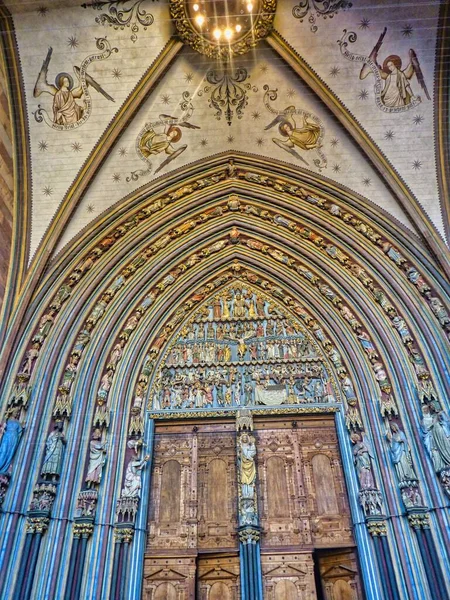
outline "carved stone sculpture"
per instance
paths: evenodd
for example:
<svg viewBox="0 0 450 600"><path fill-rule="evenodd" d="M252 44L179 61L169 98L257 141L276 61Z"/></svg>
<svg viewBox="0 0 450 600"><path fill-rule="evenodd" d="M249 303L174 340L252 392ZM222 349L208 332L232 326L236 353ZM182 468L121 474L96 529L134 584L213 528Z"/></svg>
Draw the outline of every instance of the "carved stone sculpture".
<svg viewBox="0 0 450 600"><path fill-rule="evenodd" d="M447 415L442 411L432 414L429 406L425 405L423 408L422 432L427 450L432 460L435 471L439 473L446 469L450 469L450 423Z"/></svg>
<svg viewBox="0 0 450 600"><path fill-rule="evenodd" d="M102 441L102 430L96 429L93 434L90 444L90 454L88 467L85 482L90 486L93 484L97 485L101 482L102 470L106 460L107 443Z"/></svg>
<svg viewBox="0 0 450 600"><path fill-rule="evenodd" d="M6 422L3 428L3 432L0 443L0 474L7 474L23 432L23 428L19 421L15 418L11 417Z"/></svg>
<svg viewBox="0 0 450 600"><path fill-rule="evenodd" d="M121 495L122 498L140 498L141 490L141 484L142 470L151 457L148 454L142 459L134 458L129 461L126 472L124 486Z"/></svg>
<svg viewBox="0 0 450 600"><path fill-rule="evenodd" d="M46 442L46 449L41 471L41 475L44 477L48 477L52 478L59 477L61 470L65 440L63 429L63 422L56 422L54 429L49 435Z"/></svg>
<svg viewBox="0 0 450 600"><path fill-rule="evenodd" d="M409 446L405 435L396 423L390 423L390 429L386 432L386 436L389 443L392 460L396 471L399 483L402 484L412 480L413 481L418 480L413 466Z"/></svg>
<svg viewBox="0 0 450 600"><path fill-rule="evenodd" d="M351 435L351 440L354 445L353 450L354 463L356 468L361 487L363 489L374 489L376 488L373 476L371 457L371 450L364 435L362 439L360 435L356 433Z"/></svg>

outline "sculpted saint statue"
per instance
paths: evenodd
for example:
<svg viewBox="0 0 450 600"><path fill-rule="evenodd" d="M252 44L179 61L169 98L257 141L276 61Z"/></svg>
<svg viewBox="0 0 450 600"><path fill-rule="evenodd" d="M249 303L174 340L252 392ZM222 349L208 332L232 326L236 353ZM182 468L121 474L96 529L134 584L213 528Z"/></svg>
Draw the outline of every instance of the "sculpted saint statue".
<svg viewBox="0 0 450 600"><path fill-rule="evenodd" d="M401 431L396 423L391 423L390 430L385 434L389 442L392 459L398 476L399 482L404 482L410 480L417 480L417 476L413 467L408 443L405 434Z"/></svg>
<svg viewBox="0 0 450 600"><path fill-rule="evenodd" d="M54 429L49 435L46 442L46 450L41 472L41 476L59 476L61 472L62 461L63 457L63 452L65 441L62 422L56 422Z"/></svg>
<svg viewBox="0 0 450 600"><path fill-rule="evenodd" d="M360 435L355 433L351 435L351 440L354 445L353 450L354 463L356 468L362 489L371 489L376 488L372 472L371 455L370 449L365 437L362 441Z"/></svg>
<svg viewBox="0 0 450 600"><path fill-rule="evenodd" d="M89 486L93 484L99 484L101 480L102 472L103 467L106 461L107 442L102 442L102 434L100 429L96 429L93 434L90 443L90 458L85 481Z"/></svg>
<svg viewBox="0 0 450 600"><path fill-rule="evenodd" d="M21 437L23 430L23 428L17 419L11 416L5 423L0 443L0 474L7 474Z"/></svg>
<svg viewBox="0 0 450 600"><path fill-rule="evenodd" d="M430 408L426 404L423 408L422 433L426 447L432 459L435 471L437 472L450 467L450 424L447 415L442 411L436 414L431 414Z"/></svg>
<svg viewBox="0 0 450 600"><path fill-rule="evenodd" d="M240 454L239 458L240 478L242 497L250 499L254 497L254 490L256 478L256 468L255 461L256 451L255 440L253 436L252 436L245 433L241 435L240 444Z"/></svg>
<svg viewBox="0 0 450 600"><path fill-rule="evenodd" d="M125 478L124 487L121 494L122 498L126 497L129 498L140 498L141 492L141 481L142 471L151 456L147 455L142 459L134 458L128 462Z"/></svg>

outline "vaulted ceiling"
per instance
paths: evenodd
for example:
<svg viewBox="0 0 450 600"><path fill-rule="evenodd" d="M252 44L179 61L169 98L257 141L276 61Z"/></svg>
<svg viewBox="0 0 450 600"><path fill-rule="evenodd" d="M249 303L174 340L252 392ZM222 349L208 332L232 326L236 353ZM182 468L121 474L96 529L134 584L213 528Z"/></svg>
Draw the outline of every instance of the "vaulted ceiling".
<svg viewBox="0 0 450 600"><path fill-rule="evenodd" d="M442 112L441 65L443 2L424 0L391 3L371 0L325 2L321 0L278 0L273 32L246 55L236 56L227 64L201 55L179 41L167 1L136 0L99 2L10 0L5 3L13 17L23 94L27 140L25 146L30 183L29 262L55 255L91 223L142 186L163 178L184 166L224 152L239 152L289 163L294 170L313 173L359 195L362 206L373 203L439 256L446 239L445 174L438 132ZM57 96L64 74L73 93L79 85L80 71L86 73L87 91L81 90L75 100L75 117ZM279 126L288 106L293 127L301 133L294 143ZM387 93L388 56L398 67L396 82ZM164 136L172 123L179 129L169 146ZM376 44L379 51L373 63L368 60Z"/></svg>

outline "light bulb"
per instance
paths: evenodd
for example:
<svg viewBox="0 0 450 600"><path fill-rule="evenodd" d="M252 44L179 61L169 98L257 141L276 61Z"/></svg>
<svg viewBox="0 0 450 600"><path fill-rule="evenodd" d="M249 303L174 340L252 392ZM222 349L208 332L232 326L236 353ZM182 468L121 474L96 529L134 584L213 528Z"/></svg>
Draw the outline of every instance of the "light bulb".
<svg viewBox="0 0 450 600"><path fill-rule="evenodd" d="M240 33L238 32L240 32L242 28L240 24L238 24L238 26L237 24L235 28L236 32Z"/></svg>
<svg viewBox="0 0 450 600"><path fill-rule="evenodd" d="M194 4L193 7L193 9L196 13L199 9L199 5L198 4Z"/></svg>
<svg viewBox="0 0 450 600"><path fill-rule="evenodd" d="M222 33L220 29L219 28L215 28L213 32L213 36L214 36L216 40L219 40L221 36Z"/></svg>
<svg viewBox="0 0 450 600"><path fill-rule="evenodd" d="M250 1L247 5L247 10L248 12L252 12L253 10L253 5Z"/></svg>
<svg viewBox="0 0 450 600"><path fill-rule="evenodd" d="M205 17L202 15L198 15L195 19L196 22L198 26L202 26L205 20Z"/></svg>
<svg viewBox="0 0 450 600"><path fill-rule="evenodd" d="M226 28L224 32L225 38L228 40L230 40L233 34L232 30L230 28Z"/></svg>

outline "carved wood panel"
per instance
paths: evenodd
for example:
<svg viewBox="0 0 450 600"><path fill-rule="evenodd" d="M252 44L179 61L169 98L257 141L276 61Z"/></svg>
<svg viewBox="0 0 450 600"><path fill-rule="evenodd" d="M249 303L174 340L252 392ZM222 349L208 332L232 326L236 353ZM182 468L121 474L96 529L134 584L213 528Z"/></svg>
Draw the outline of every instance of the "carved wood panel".
<svg viewBox="0 0 450 600"><path fill-rule="evenodd" d="M316 600L316 589L314 575L314 565L313 558L311 553L275 553L271 552L270 554L263 553L261 557L263 578L264 600L296 600L301 598L303 600Z"/></svg>
<svg viewBox="0 0 450 600"><path fill-rule="evenodd" d="M197 596L198 600L240 600L239 555L235 554L226 556L200 557L198 561L197 586Z"/></svg>
<svg viewBox="0 0 450 600"><path fill-rule="evenodd" d="M147 552L157 555L162 550L172 550L178 552L185 550L196 552L202 549L238 549L237 532L236 449L235 424L222 422L215 424L204 423L187 427L183 424L175 424L158 429L155 441Z"/></svg>
<svg viewBox="0 0 450 600"><path fill-rule="evenodd" d="M282 428L258 429L257 434L258 496L260 507L260 520L263 530L262 547L303 547L311 545L311 537L303 477L301 466L300 450L296 436L292 429L287 427Z"/></svg>
<svg viewBox="0 0 450 600"><path fill-rule="evenodd" d="M356 556L354 550L343 550L330 553L324 553L318 556L319 570L322 586L323 593L325 600L360 600L363 596L359 576Z"/></svg>
<svg viewBox="0 0 450 600"><path fill-rule="evenodd" d="M235 433L218 430L214 432L199 432L198 467L198 498L199 504L198 549L229 549L238 547L237 533L236 464L236 440Z"/></svg>
<svg viewBox="0 0 450 600"><path fill-rule="evenodd" d="M354 542L351 527L350 514L344 477L334 420L334 418L321 418L302 419L297 425L297 436L301 450L301 457L308 500L308 509L311 515L311 528L314 548L329 548L341 546L352 546Z"/></svg>
<svg viewBox="0 0 450 600"><path fill-rule="evenodd" d="M151 494L147 551L153 553L157 553L162 550L173 550L180 551L188 549L191 535L191 500L193 485L193 472L192 465L195 447L195 438L191 435L181 435L177 432L169 432L164 435L156 435L153 460L152 488Z"/></svg>
<svg viewBox="0 0 450 600"><path fill-rule="evenodd" d="M355 557L351 548L354 544L350 528L349 511L334 422L334 418L322 417L304 417L297 422L277 417L255 419L255 434L257 446L257 479L259 510L263 534L261 539L265 600L289 600L296 598L316 600L313 556L314 549L321 550L319 566L325 600L356 600L360 598L360 588ZM236 423L230 421L167 423L157 428L155 440L147 551L143 600L195 600L223 600L239 598L239 567L237 529ZM343 548L326 553L325 548Z"/></svg>
<svg viewBox="0 0 450 600"><path fill-rule="evenodd" d="M144 571L143 600L195 600L195 581L196 565L194 557L146 557L144 565Z"/></svg>
<svg viewBox="0 0 450 600"><path fill-rule="evenodd" d="M333 417L305 418L295 423L287 419L265 418L255 420L258 454L258 478L261 525L263 529L262 548L328 548L353 545L345 485Z"/></svg>

